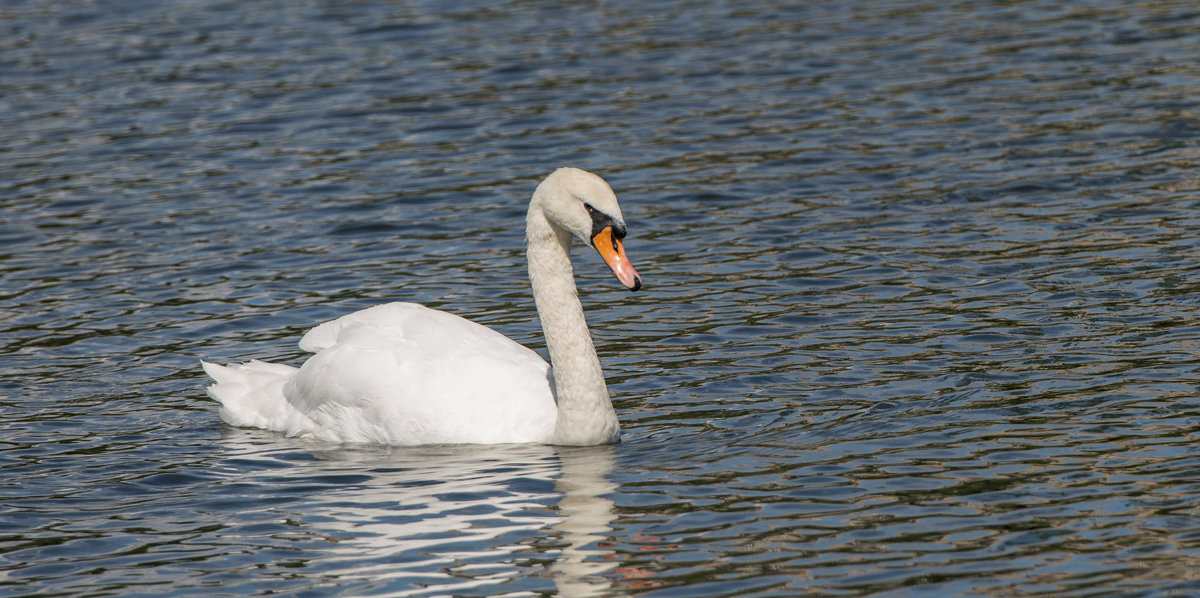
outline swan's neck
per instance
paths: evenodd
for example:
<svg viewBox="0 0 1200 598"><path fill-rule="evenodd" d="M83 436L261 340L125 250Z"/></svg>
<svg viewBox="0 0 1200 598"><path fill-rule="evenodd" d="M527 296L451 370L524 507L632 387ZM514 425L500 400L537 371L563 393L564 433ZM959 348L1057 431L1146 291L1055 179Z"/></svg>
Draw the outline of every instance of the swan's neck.
<svg viewBox="0 0 1200 598"><path fill-rule="evenodd" d="M533 293L550 355L556 389L557 419L552 444L591 445L617 442L619 438L619 424L608 394L599 361L589 333L577 292L569 255L571 235L548 220L538 204L533 202L527 218L527 252L529 272Z"/></svg>

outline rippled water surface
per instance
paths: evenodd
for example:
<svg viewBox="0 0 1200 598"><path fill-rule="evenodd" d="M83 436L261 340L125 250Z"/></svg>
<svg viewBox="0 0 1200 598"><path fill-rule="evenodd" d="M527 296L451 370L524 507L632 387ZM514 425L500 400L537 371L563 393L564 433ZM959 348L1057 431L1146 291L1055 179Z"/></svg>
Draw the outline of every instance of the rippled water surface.
<svg viewBox="0 0 1200 598"><path fill-rule="evenodd" d="M17 596L790 595L1200 595L1200 56L1200 14L1191 2L1050 2L514 3L372 2L224 3L181 0L165 2L3 2L0 18L0 594ZM624 430L622 445L604 448L335 446L221 425L197 360L303 360L295 341L310 325L387 300L419 301L485 322L542 352L544 346L525 280L522 246L524 204L540 177L566 163L602 173L619 193L631 232L626 244L647 285L636 295L620 290L594 255L578 252L579 285Z"/></svg>

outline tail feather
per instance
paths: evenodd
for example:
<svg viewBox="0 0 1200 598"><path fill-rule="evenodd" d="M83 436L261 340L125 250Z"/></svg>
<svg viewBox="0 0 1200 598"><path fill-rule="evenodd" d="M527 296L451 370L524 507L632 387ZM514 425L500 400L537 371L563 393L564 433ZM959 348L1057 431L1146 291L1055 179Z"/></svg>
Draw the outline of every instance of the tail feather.
<svg viewBox="0 0 1200 598"><path fill-rule="evenodd" d="M241 427L253 427L285 432L294 435L304 432L297 424L297 419L308 420L287 401L283 391L285 383L296 371L295 367L253 360L242 364L221 365L202 361L203 370L216 382L206 389L209 396L221 403L220 417L230 425Z"/></svg>

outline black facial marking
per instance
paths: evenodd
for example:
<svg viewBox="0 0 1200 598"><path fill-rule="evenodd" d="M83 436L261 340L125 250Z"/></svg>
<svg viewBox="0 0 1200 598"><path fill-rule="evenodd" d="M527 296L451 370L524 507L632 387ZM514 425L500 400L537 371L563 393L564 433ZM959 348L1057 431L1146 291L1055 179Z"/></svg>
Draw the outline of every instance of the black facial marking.
<svg viewBox="0 0 1200 598"><path fill-rule="evenodd" d="M612 238L613 236L614 251L616 248L616 241L622 239L626 236L626 230L624 226L617 223L612 217L605 213L596 209L585 202L584 206L592 220L592 226L591 237L593 238L605 228L612 227L613 231Z"/></svg>

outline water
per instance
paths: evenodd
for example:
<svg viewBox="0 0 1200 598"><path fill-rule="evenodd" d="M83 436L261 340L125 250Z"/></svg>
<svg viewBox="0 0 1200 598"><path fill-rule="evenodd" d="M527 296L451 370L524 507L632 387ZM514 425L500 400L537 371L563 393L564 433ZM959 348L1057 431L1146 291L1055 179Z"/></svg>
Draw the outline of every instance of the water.
<svg viewBox="0 0 1200 598"><path fill-rule="evenodd" d="M286 7L182 0L169 2L5 2L0 11L0 594L13 596L494 595L1187 595L1200 593L1200 267L1199 14L1189 2L1030 2L646 3L295 3ZM631 232L626 244L647 285L635 295L621 290L593 255L576 255L580 288L624 430L623 445L597 448L333 446L220 425L197 360L302 360L294 341L312 324L388 300L414 300L469 316L544 352L525 281L521 249L523 204L541 176L566 163L602 173L619 193Z"/></svg>

